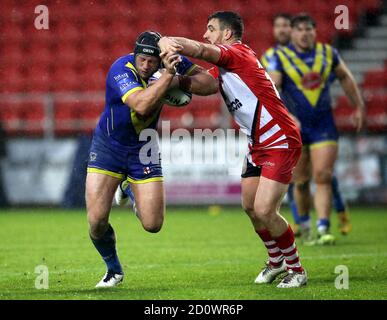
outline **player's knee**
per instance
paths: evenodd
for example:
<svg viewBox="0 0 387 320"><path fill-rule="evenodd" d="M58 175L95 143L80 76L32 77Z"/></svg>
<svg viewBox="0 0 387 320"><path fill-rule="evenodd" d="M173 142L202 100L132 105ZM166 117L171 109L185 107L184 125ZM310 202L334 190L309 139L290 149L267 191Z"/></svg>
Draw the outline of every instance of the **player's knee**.
<svg viewBox="0 0 387 320"><path fill-rule="evenodd" d="M303 192L309 189L310 186L309 181L310 180L305 180L307 181L303 181L297 182L294 184L298 191Z"/></svg>
<svg viewBox="0 0 387 320"><path fill-rule="evenodd" d="M162 223L154 223L152 224L143 224L143 228L148 232L153 233L157 233L161 230L162 226Z"/></svg>
<svg viewBox="0 0 387 320"><path fill-rule="evenodd" d="M258 204L254 206L254 211L255 217L259 219L261 221L265 221L269 220L275 211L270 205L260 204Z"/></svg>
<svg viewBox="0 0 387 320"><path fill-rule="evenodd" d="M157 218L159 219L155 219L142 221L142 225L145 231L152 233L157 233L161 230L163 223L163 219L161 218Z"/></svg>
<svg viewBox="0 0 387 320"><path fill-rule="evenodd" d="M106 231L106 230L108 226L108 220L106 219L97 219L89 218L89 231L92 238L97 239L102 237Z"/></svg>
<svg viewBox="0 0 387 320"><path fill-rule="evenodd" d="M255 215L254 205L250 203L243 202L243 199L242 202L242 207L245 212L246 212L249 217L253 218Z"/></svg>
<svg viewBox="0 0 387 320"><path fill-rule="evenodd" d="M332 179L332 170L328 169L322 169L324 170L319 170L314 173L314 179L315 183L320 184L324 184L331 183Z"/></svg>

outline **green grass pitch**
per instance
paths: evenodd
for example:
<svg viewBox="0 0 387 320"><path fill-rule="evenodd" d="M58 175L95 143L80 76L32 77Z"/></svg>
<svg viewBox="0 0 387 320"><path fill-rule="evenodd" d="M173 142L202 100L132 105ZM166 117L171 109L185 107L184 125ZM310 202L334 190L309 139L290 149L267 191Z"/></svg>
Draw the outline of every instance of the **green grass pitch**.
<svg viewBox="0 0 387 320"><path fill-rule="evenodd" d="M1 237L0 254L0 299L206 299L247 300L278 299L387 299L387 213L385 209L357 208L351 210L354 229L347 237L338 234L336 217L332 216L332 230L339 240L335 246L313 247L298 245L302 261L309 274L309 282L306 287L286 290L277 289L274 285L257 285L253 283L266 258L264 247L254 232L246 215L239 208L222 208L219 214L214 210L209 212L207 208L168 209L164 227L159 234L146 233L132 212L128 210L113 209L111 220L118 238L118 252L125 271L125 281L121 286L111 289L93 289L105 271L106 267L88 239L85 211L64 211L55 209L3 210L0 214ZM335 289L335 268L338 264L347 266L349 273L349 289ZM39 265L47 265L49 273L49 289L35 289L35 268ZM289 211L284 207L284 215L289 219Z"/></svg>

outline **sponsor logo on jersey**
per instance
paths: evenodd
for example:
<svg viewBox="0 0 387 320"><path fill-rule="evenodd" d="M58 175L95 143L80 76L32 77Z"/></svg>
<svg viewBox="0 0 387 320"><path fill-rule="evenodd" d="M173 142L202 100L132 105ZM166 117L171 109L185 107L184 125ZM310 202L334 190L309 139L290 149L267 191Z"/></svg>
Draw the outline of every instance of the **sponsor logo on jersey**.
<svg viewBox="0 0 387 320"><path fill-rule="evenodd" d="M319 88L322 82L322 78L320 74L316 72L310 72L306 74L305 74L302 79L302 86L306 89L313 90Z"/></svg>
<svg viewBox="0 0 387 320"><path fill-rule="evenodd" d="M244 105L237 99L236 99L233 101L228 103L227 106L228 109L230 113L232 113L236 111L242 107Z"/></svg>
<svg viewBox="0 0 387 320"><path fill-rule="evenodd" d="M138 82L134 81L129 81L129 79L123 79L119 81L118 84L120 86L120 90L123 91L127 88L134 85L138 85Z"/></svg>
<svg viewBox="0 0 387 320"><path fill-rule="evenodd" d="M125 74L120 74L116 76L114 76L115 81L117 81L117 82L121 80L129 77L128 74L129 73L123 73Z"/></svg>
<svg viewBox="0 0 387 320"><path fill-rule="evenodd" d="M130 84L128 83L122 83L120 86L120 90L123 90L130 86Z"/></svg>

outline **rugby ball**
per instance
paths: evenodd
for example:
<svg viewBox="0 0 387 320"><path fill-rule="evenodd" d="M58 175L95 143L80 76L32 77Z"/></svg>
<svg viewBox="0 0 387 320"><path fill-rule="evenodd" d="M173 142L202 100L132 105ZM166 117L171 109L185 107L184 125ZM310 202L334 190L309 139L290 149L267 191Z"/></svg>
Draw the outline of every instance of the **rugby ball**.
<svg viewBox="0 0 387 320"><path fill-rule="evenodd" d="M179 88L168 89L167 91L163 98L164 102L170 106L181 107L185 106L185 105L189 104L192 98L192 94L183 90ZM158 80L161 76L161 74L158 70L151 78L150 80Z"/></svg>

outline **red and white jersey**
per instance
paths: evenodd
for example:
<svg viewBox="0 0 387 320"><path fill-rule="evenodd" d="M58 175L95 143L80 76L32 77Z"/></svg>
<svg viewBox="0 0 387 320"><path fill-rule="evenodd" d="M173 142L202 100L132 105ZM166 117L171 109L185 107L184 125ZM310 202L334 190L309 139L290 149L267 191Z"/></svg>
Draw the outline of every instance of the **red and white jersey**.
<svg viewBox="0 0 387 320"><path fill-rule="evenodd" d="M217 45L221 51L221 55L216 67L209 70L212 75L220 80L220 89L228 109L241 129L248 137L253 148L262 149L297 148L302 145L299 131L295 123L290 116L279 95L273 82L258 60L254 51L240 42L230 45Z"/></svg>

